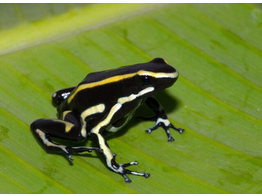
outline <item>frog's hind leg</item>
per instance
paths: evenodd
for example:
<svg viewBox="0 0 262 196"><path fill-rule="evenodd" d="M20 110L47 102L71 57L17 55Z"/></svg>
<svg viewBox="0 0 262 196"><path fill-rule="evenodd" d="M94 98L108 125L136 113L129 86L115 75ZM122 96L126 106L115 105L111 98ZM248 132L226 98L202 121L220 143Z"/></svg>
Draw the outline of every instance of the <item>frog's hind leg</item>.
<svg viewBox="0 0 262 196"><path fill-rule="evenodd" d="M112 171L121 175L125 180L125 182L130 183L131 181L128 177L127 175L130 174L138 176L142 176L146 178L147 178L151 175L149 173L145 173L133 171L126 169L126 167L134 165L137 165L138 163L137 161L133 161L128 163L118 164L115 159L116 159L116 155L115 153L111 153L109 146L102 135L98 132L91 132L91 137L97 144L100 149L104 159L107 167Z"/></svg>
<svg viewBox="0 0 262 196"><path fill-rule="evenodd" d="M81 135L81 127L79 122L76 116L71 112L68 112L65 117L64 120L52 119L39 119L35 121L31 124L31 130L35 137L47 152L52 152L65 153L68 157L70 161L74 161L70 153L85 152L85 151L92 152L90 151L95 150L102 151L98 148L94 147L87 147L83 146L75 147L71 147L54 143L51 139L50 137L53 137L63 139L69 141L74 141L79 142L84 141L85 137Z"/></svg>

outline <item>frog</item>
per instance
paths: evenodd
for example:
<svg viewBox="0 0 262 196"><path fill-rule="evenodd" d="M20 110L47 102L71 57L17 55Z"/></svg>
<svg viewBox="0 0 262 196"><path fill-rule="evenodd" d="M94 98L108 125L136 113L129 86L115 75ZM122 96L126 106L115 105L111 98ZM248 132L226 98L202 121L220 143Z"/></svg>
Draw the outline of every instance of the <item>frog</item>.
<svg viewBox="0 0 262 196"><path fill-rule="evenodd" d="M36 139L42 146L47 153L64 153L72 163L73 159L71 154L95 151L102 156L102 159L109 170L121 175L125 180L125 182L132 182L128 175L142 176L148 178L150 173L133 171L127 168L128 166L137 165L137 161L125 163L117 163L116 158L116 153L112 153L107 141L108 135L112 135L122 129L134 116L137 109L144 105L151 109L154 115L149 117L145 117L139 116L139 118L144 120L155 121L155 125L145 131L149 133L161 127L162 127L166 134L169 142L175 141L170 132L171 128L182 134L184 130L173 125L169 120L163 107L156 99L154 95L163 90L173 85L178 80L178 71L170 65L162 58L155 58L148 62L125 66L119 68L108 70L89 73L77 86L75 86L59 90L52 95L53 104L57 107L58 119L52 119L41 118L31 123L31 129L32 133ZM80 143L88 139L94 142L94 147L80 146L68 146L53 141L55 138Z"/></svg>

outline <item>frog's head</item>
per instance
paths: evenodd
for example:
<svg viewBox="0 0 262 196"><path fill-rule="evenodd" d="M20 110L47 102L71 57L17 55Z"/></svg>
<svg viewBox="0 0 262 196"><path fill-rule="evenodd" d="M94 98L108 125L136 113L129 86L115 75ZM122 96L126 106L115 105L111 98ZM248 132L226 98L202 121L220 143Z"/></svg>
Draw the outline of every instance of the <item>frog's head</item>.
<svg viewBox="0 0 262 196"><path fill-rule="evenodd" d="M174 84L178 77L178 73L172 66L168 65L166 61L164 59L160 58L156 58L151 61L147 63L141 64L139 64L139 71L137 71L136 82L137 86L140 90L143 95L140 96L143 97L149 96L153 94L171 86Z"/></svg>

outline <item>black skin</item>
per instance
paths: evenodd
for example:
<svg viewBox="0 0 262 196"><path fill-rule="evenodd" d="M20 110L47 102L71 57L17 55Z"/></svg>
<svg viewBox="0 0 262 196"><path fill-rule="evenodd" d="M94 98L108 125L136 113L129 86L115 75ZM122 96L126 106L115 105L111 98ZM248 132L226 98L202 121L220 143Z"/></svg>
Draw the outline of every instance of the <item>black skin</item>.
<svg viewBox="0 0 262 196"><path fill-rule="evenodd" d="M80 142L86 139L81 133L82 126L80 114L91 105L96 105L97 101L96 98L107 95L103 102L107 106L107 104L112 106L112 102L116 104L115 99L119 98L117 95L104 92L107 88L102 90L98 87L90 92L87 90L79 93L69 105L67 101L68 96L74 91L75 87L70 87L56 92L53 96L53 104L57 106L58 113L61 120L41 119L34 121L31 125L31 129L35 137L47 152L63 152L68 156L70 161L74 161L70 153L89 152L95 150L103 154L106 162L107 158L103 152L103 150L99 148L98 135L90 133L90 138L95 142L97 142L97 147L87 147L83 146L79 147L69 147L53 143L50 137L54 137L70 141ZM166 125L164 122L168 119L162 107L153 96L147 93L146 97L141 97L141 100L137 99L129 103L122 104L121 113L117 112L111 120L112 125L125 120L122 114L129 114L135 108L139 107L143 101L155 114L153 117L139 117L142 119L156 121L161 118L161 121L145 132L150 133L159 127L163 127L168 137L168 141L175 141L169 132L169 128L174 129L180 133L183 133L184 129L178 128L171 124ZM137 164L137 161L131 163L119 164L115 161L116 154L113 154L113 158L110 165L114 168L123 168L123 172L118 173L124 177L126 182L132 182L126 175L127 174L139 175L148 178L150 174L130 171L126 167ZM93 79L101 80L104 74L121 74L122 70L125 71L125 67L121 69L114 70L111 72L97 72L88 75L80 84L91 83ZM142 89L147 85L150 86L153 81L149 78L142 78L141 82L140 77L135 86L133 79L127 82L124 87L129 86L136 89L126 89L132 92L140 92L141 90L137 89L140 85ZM96 118L90 118L86 123L86 131L91 130L96 124L100 122L104 115L104 113L100 114L95 114ZM161 90L171 85L175 82L176 78L172 81L162 79L157 81L159 87L155 86L155 88ZM162 59L155 59L149 63L153 65L167 64ZM121 83L116 83L112 86L117 89L121 89L123 84ZM130 95L128 91L126 95L124 95L126 88L121 93L121 98ZM106 127L101 127L100 133L102 134L106 131ZM130 70L136 70L137 65L130 66ZM147 63L138 66L147 66ZM111 92L118 92L113 89ZM94 93L97 97L92 97ZM112 108L104 107L108 110ZM109 111L104 111L107 115ZM91 100L86 101L87 97ZM106 146L109 145L104 141ZM76 103L72 102L76 99ZM82 104L78 106L79 102ZM108 168L117 173L109 167Z"/></svg>

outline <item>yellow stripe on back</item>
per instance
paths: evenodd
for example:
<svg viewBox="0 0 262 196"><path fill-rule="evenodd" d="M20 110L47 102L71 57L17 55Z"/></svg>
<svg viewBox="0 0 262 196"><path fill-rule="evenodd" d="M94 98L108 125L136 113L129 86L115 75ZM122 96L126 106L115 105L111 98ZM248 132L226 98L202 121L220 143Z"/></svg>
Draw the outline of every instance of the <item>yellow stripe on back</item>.
<svg viewBox="0 0 262 196"><path fill-rule="evenodd" d="M178 72L171 73L167 73L161 72L157 73L148 71L141 70L141 71L134 73L119 75L107 78L103 80L95 82L84 84L80 85L72 94L71 93L68 99L68 103L70 103L76 94L80 91L90 88L107 84L118 82L118 81L130 78L136 75L141 75L139 76L147 75L156 78L174 78L178 76Z"/></svg>
<svg viewBox="0 0 262 196"><path fill-rule="evenodd" d="M146 76L146 75L149 76L156 78L174 78L178 77L178 72L168 73L160 72L154 73L156 72L142 71L144 70L140 71L137 73L137 74L141 76L143 75Z"/></svg>
<svg viewBox="0 0 262 196"><path fill-rule="evenodd" d="M100 81L84 84L80 85L70 96L68 99L68 103L70 103L74 97L78 92L83 90L86 89L107 84L117 82L124 79L133 77L133 76L137 74L135 73L131 73L133 74L128 74L116 76L111 77Z"/></svg>

